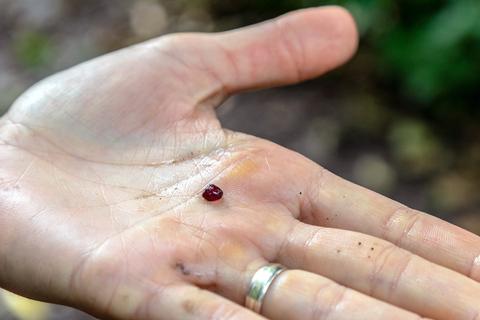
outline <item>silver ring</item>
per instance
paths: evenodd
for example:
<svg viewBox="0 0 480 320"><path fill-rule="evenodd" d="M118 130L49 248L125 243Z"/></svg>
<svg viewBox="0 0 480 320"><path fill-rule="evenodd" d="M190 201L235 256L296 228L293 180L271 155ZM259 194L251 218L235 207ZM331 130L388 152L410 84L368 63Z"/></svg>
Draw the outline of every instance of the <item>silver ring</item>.
<svg viewBox="0 0 480 320"><path fill-rule="evenodd" d="M270 264L263 267L256 272L253 277L251 282L249 291L246 297L245 303L246 307L260 314L261 309L263 300L266 293L273 280L286 268L279 264Z"/></svg>

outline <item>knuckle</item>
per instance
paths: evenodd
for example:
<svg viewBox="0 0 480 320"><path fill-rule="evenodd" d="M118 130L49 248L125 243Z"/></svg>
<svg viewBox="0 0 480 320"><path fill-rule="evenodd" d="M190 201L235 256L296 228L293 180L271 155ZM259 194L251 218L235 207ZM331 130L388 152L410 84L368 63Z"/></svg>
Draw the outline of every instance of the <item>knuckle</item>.
<svg viewBox="0 0 480 320"><path fill-rule="evenodd" d="M412 262L414 256L410 253L402 250L400 251L395 245L387 245L374 259L374 261L370 278L370 295L373 296L378 297L386 301L391 301L391 299L395 294Z"/></svg>
<svg viewBox="0 0 480 320"><path fill-rule="evenodd" d="M390 214L386 222L382 225L383 233L382 238L396 245L400 245L404 239L410 236L412 232L416 229L419 222L421 222L422 216L421 212L404 206L399 207L395 211Z"/></svg>
<svg viewBox="0 0 480 320"><path fill-rule="evenodd" d="M346 297L346 294L348 290L347 288L332 282L319 288L317 292L312 299L312 306L313 306L310 318L312 320L324 319L328 319L333 312L338 309L339 306L342 305ZM330 298L328 302L326 302L325 295L326 297L325 291L329 291Z"/></svg>

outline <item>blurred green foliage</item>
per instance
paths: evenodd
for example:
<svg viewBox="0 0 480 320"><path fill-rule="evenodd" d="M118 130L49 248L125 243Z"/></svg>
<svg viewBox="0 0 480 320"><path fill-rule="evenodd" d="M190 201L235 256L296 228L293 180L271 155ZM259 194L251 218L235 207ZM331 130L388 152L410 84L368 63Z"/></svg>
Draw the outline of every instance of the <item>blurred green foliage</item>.
<svg viewBox="0 0 480 320"><path fill-rule="evenodd" d="M389 141L395 161L404 174L413 177L421 177L439 173L448 166L452 158L447 150L437 136L433 134L431 130L427 124L418 119L403 119L395 122L390 129L388 136Z"/></svg>
<svg viewBox="0 0 480 320"><path fill-rule="evenodd" d="M378 86L394 91L396 95L402 99L402 108L406 107L415 110L419 110L447 119L455 115L480 115L480 94L478 88L480 81L480 2L476 0L406 0L402 1L384 0L244 0L224 2L219 0L212 0L212 11L221 16L229 13L240 12L249 23L296 9L322 5L337 4L348 8L356 18L362 38L362 49L373 56L378 77L377 82Z"/></svg>
<svg viewBox="0 0 480 320"><path fill-rule="evenodd" d="M15 42L13 48L17 61L27 68L35 68L47 66L51 61L53 57L53 45L50 36L37 30L30 30L20 33Z"/></svg>

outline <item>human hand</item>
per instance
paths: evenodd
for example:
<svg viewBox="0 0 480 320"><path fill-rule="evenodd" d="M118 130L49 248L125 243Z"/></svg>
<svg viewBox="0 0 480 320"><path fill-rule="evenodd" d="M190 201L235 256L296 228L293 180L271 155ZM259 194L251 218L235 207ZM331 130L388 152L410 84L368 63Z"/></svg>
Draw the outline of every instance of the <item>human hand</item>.
<svg viewBox="0 0 480 320"><path fill-rule="evenodd" d="M232 94L244 90L293 83L317 76L347 61L356 49L357 35L352 18L340 8L327 7L296 12L257 26L220 34L183 34L166 36L104 56L47 78L23 94L1 121L0 142L0 286L29 297L73 306L103 319L397 319L419 319L418 315L436 319L480 319L480 239L464 230L404 206L341 179L298 154L262 139L222 129L213 109ZM273 260L291 268L278 276L265 297L261 316L243 307L252 276L260 268ZM219 202L207 202L200 196L208 183L215 183L226 192Z"/></svg>

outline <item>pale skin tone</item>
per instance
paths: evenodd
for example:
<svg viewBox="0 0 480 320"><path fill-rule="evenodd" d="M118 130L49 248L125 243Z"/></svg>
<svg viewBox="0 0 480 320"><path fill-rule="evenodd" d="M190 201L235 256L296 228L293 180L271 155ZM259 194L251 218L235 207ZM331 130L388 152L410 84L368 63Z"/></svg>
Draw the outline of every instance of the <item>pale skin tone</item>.
<svg viewBox="0 0 480 320"><path fill-rule="evenodd" d="M73 306L103 319L253 319L395 319L480 320L480 239L471 233L345 181L302 156L270 142L255 137L222 129L214 111L229 95L245 90L293 83L316 77L346 62L356 52L357 32L351 16L341 8L328 7L296 12L256 26L220 34L187 34L166 36L92 60L44 80L22 95L0 122L0 286L28 297ZM279 262L291 269L278 276L266 295L261 316L243 307L252 274L269 262ZM225 196L218 202L206 202L200 195L209 182L222 188Z"/></svg>

